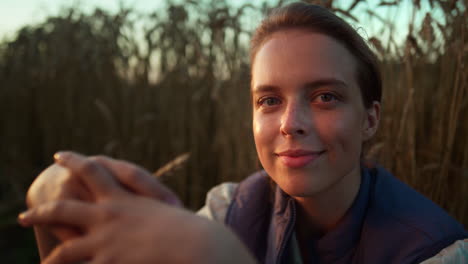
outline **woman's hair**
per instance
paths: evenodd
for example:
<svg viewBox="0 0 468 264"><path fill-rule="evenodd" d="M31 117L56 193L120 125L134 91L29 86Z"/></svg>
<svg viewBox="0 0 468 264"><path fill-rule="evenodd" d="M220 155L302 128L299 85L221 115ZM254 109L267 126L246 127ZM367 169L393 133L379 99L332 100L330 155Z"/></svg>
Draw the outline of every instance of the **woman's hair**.
<svg viewBox="0 0 468 264"><path fill-rule="evenodd" d="M359 34L346 22L325 8L315 5L300 2L290 4L280 8L274 9L262 22L255 32L251 40L251 46L250 53L251 65L254 64L255 57L258 51L261 47L275 32L291 29L299 29L311 32L320 33L328 36L343 44L347 49L353 55L357 62L357 81L361 91L363 101L366 108L371 108L373 101L381 101L382 87L380 71L377 62L377 58Z"/></svg>

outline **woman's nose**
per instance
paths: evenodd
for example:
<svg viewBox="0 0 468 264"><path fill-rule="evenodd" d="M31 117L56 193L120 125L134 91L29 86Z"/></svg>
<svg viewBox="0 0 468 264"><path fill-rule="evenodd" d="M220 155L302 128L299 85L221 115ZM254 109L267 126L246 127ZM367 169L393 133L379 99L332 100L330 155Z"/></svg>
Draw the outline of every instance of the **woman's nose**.
<svg viewBox="0 0 468 264"><path fill-rule="evenodd" d="M310 114L310 110L307 106L296 103L290 103L286 108L282 116L281 125L280 129L282 134L285 136L293 137L302 136L306 136L309 132L311 128L312 122Z"/></svg>

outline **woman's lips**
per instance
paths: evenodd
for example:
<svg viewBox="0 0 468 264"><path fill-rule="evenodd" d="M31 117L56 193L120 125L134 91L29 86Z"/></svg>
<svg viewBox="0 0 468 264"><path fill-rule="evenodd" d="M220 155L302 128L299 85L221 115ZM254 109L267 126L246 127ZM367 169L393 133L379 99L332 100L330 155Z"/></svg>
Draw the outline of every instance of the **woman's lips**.
<svg viewBox="0 0 468 264"><path fill-rule="evenodd" d="M300 151L287 151L277 154L282 163L286 166L292 168L299 168L303 167L312 162L325 152L326 151L321 151L317 152L298 150Z"/></svg>

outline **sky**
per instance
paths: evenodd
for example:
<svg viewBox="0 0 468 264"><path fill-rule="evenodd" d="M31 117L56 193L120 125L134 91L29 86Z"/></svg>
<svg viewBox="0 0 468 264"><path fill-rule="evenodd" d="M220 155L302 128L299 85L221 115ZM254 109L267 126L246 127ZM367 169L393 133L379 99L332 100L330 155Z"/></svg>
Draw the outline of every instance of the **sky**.
<svg viewBox="0 0 468 264"><path fill-rule="evenodd" d="M85 11L91 11L98 7L111 11L117 11L120 3L132 7L139 11L143 11L154 10L163 6L164 0L0 0L0 39L7 38L12 38L17 30L26 25L41 23L49 15L58 14L61 9L75 4ZM370 21L366 20L368 16L364 10L369 8L381 16L390 18L396 22L397 39L404 39L407 33L407 26L410 21L411 14L413 6L411 0L402 0L402 4L397 8L379 7L375 4L381 1L375 0L368 0L369 4L359 4L354 13L359 18L362 23L353 26L364 28L364 34L369 36L381 34L382 25L376 20ZM422 0L422 11L416 20L421 22L426 12L430 12L437 17L437 13L430 9L427 0ZM335 0L335 5L347 8L353 1L349 0ZM241 5L249 0L229 0L234 5Z"/></svg>
<svg viewBox="0 0 468 264"><path fill-rule="evenodd" d="M51 14L57 14L63 8L75 4L86 10L92 10L97 7L112 11L118 10L119 4L120 1L108 0L82 0L78 1L74 0L0 0L0 37L11 37L17 30L26 25L39 23L43 21ZM128 4L134 7L138 10L145 10L158 8L164 0L122 0L123 3Z"/></svg>

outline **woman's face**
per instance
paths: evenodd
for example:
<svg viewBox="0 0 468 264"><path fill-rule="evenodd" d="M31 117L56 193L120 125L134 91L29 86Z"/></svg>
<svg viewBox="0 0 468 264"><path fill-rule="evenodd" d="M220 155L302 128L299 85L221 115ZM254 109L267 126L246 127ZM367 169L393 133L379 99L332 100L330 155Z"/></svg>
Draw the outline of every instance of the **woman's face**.
<svg viewBox="0 0 468 264"><path fill-rule="evenodd" d="M253 128L255 143L259 158L265 170L280 187L291 196L304 197L314 196L332 187L345 177L359 177L359 168L362 143L373 135L377 127L379 115L379 104L375 103L371 109L365 109L356 79L356 61L350 52L336 40L325 35L298 30L287 30L275 33L257 52L252 70Z"/></svg>

